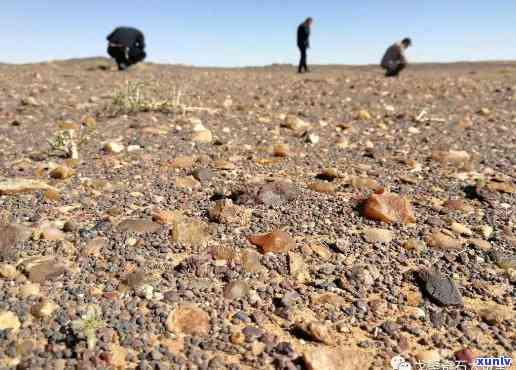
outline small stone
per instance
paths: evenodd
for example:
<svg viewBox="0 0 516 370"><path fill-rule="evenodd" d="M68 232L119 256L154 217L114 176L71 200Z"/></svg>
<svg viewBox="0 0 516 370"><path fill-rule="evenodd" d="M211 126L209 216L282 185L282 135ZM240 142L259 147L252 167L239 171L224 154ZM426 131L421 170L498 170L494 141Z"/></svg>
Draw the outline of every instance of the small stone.
<svg viewBox="0 0 516 370"><path fill-rule="evenodd" d="M181 211L173 211L159 210L155 210L152 215L152 221L158 224L165 225L171 225L182 220L184 216Z"/></svg>
<svg viewBox="0 0 516 370"><path fill-rule="evenodd" d="M317 321L314 321L307 324L303 323L298 325L297 329L303 332L307 335L313 340L322 343L330 345L334 343L334 339L333 335L325 324Z"/></svg>
<svg viewBox="0 0 516 370"><path fill-rule="evenodd" d="M473 234L472 230L467 227L464 225L456 222L452 222L450 226L450 229L454 232L459 235L463 235L470 236Z"/></svg>
<svg viewBox="0 0 516 370"><path fill-rule="evenodd" d="M61 241L65 239L65 234L60 230L56 228L52 227L48 227L41 230L41 234L40 238L44 240L55 241Z"/></svg>
<svg viewBox="0 0 516 370"><path fill-rule="evenodd" d="M169 314L165 324L168 331L181 334L204 337L209 336L210 320L207 313L195 305L181 305Z"/></svg>
<svg viewBox="0 0 516 370"><path fill-rule="evenodd" d="M7 180L0 180L0 195L14 195L22 193L28 193L38 191L53 190L58 191L47 184L41 181L36 180L22 179L9 179Z"/></svg>
<svg viewBox="0 0 516 370"><path fill-rule="evenodd" d="M390 231L385 229L373 228L368 228L363 231L364 238L367 242L372 243L383 243L387 244L391 242L394 238L394 234Z"/></svg>
<svg viewBox="0 0 516 370"><path fill-rule="evenodd" d="M35 305L31 308L31 312L35 317L42 318L47 318L51 316L59 307L57 304L50 300L45 300Z"/></svg>
<svg viewBox="0 0 516 370"><path fill-rule="evenodd" d="M26 241L32 236L32 231L30 228L20 225L12 224L10 225L0 225L0 257L11 257L15 254L17 245Z"/></svg>
<svg viewBox="0 0 516 370"><path fill-rule="evenodd" d="M495 191L510 194L515 194L516 192L516 185L508 182L498 182L490 181L486 186L489 190L494 192Z"/></svg>
<svg viewBox="0 0 516 370"><path fill-rule="evenodd" d="M387 223L400 222L404 224L408 224L416 222L412 207L408 199L399 196L395 194L387 193L383 191L372 195L364 202L362 213L366 218Z"/></svg>
<svg viewBox="0 0 516 370"><path fill-rule="evenodd" d="M453 238L439 231L433 231L433 232L425 235L424 239L428 246L432 248L447 250L461 250L463 243L459 240Z"/></svg>
<svg viewBox="0 0 516 370"><path fill-rule="evenodd" d="M463 200L457 199L452 199L447 201L442 205L445 207L453 211L465 211L467 212L473 210L471 209L473 208L466 204Z"/></svg>
<svg viewBox="0 0 516 370"><path fill-rule="evenodd" d="M82 254L85 256L90 257L99 257L101 256L101 252L107 245L107 239L105 238L99 237L94 239L93 239L88 242L85 247Z"/></svg>
<svg viewBox="0 0 516 370"><path fill-rule="evenodd" d="M485 240L477 238L473 238L468 240L468 242L472 245L479 248L484 251L488 251L492 249L492 247L491 243Z"/></svg>
<svg viewBox="0 0 516 370"><path fill-rule="evenodd" d="M141 219L126 219L119 223L117 227L120 232L130 232L138 234L148 234L157 232L160 228L160 225L149 220Z"/></svg>
<svg viewBox="0 0 516 370"><path fill-rule="evenodd" d="M115 142L109 142L104 145L104 150L109 153L112 154L117 154L122 152L126 148L121 143Z"/></svg>
<svg viewBox="0 0 516 370"><path fill-rule="evenodd" d="M317 177L323 180L329 181L333 181L335 179L341 177L337 169L333 168L327 168L323 170Z"/></svg>
<svg viewBox="0 0 516 370"><path fill-rule="evenodd" d="M38 297L41 295L40 290L40 288L38 284L31 283L27 283L20 287L19 292L20 296L24 299L26 299L30 297Z"/></svg>
<svg viewBox="0 0 516 370"><path fill-rule="evenodd" d="M482 235L485 239L489 239L492 235L494 231L493 227L492 227L488 225L483 225L479 228Z"/></svg>
<svg viewBox="0 0 516 370"><path fill-rule="evenodd" d="M270 233L261 235L252 235L248 237L248 240L254 245L258 246L260 251L262 254L271 253L282 253L287 252L295 247L296 243L290 236L288 233L281 231L277 230Z"/></svg>
<svg viewBox="0 0 516 370"><path fill-rule="evenodd" d="M198 181L192 176L188 176L184 177L177 177L174 179L174 183L175 187L182 189L187 189L192 190L201 188L201 183Z"/></svg>
<svg viewBox="0 0 516 370"><path fill-rule="evenodd" d="M194 132L191 138L192 141L199 143L211 143L213 139L213 138L212 134L210 130L201 130L203 131Z"/></svg>
<svg viewBox="0 0 516 370"><path fill-rule="evenodd" d="M242 252L241 259L244 270L250 273L255 273L260 271L263 269L263 265L261 263L261 256L256 251L247 249Z"/></svg>
<svg viewBox="0 0 516 370"><path fill-rule="evenodd" d="M335 193L337 189L337 185L333 184L334 183L326 182L319 181L317 182L313 182L308 185L309 189L310 189L316 192L329 194L334 193Z"/></svg>
<svg viewBox="0 0 516 370"><path fill-rule="evenodd" d="M214 175L213 171L207 168L199 168L197 169L196 169L192 172L192 176L196 179L201 182L207 182L211 180L214 176Z"/></svg>
<svg viewBox="0 0 516 370"><path fill-rule="evenodd" d="M233 300L237 300L242 298L248 295L249 291L249 287L247 283L239 280L240 281L236 281L228 283L224 289L224 296L226 299Z"/></svg>
<svg viewBox="0 0 516 370"><path fill-rule="evenodd" d="M0 311L0 330L6 330L10 329L16 332L20 329L21 325L21 324L16 314L10 311Z"/></svg>
<svg viewBox="0 0 516 370"><path fill-rule="evenodd" d="M146 275L144 271L142 270L137 270L127 275L124 281L125 284L129 287L133 289L135 289L139 287L145 283L146 281Z"/></svg>
<svg viewBox="0 0 516 370"><path fill-rule="evenodd" d="M292 114L289 114L285 116L284 126L294 131L297 131L309 128L311 125L303 120L297 116Z"/></svg>
<svg viewBox="0 0 516 370"><path fill-rule="evenodd" d="M490 109L484 107L480 109L479 114L483 115L484 116L489 116L491 113Z"/></svg>
<svg viewBox="0 0 516 370"><path fill-rule="evenodd" d="M196 158L192 156L179 156L181 157L177 157L169 162L169 165L173 168L178 169L182 169L191 168L195 163Z"/></svg>
<svg viewBox="0 0 516 370"><path fill-rule="evenodd" d="M360 110L357 115L357 119L360 120L364 121L371 120L371 114L366 110Z"/></svg>
<svg viewBox="0 0 516 370"><path fill-rule="evenodd" d="M424 288L426 293L439 304L445 306L463 306L463 299L454 282L451 278L443 276L435 272L428 270L422 270L417 274L424 284Z"/></svg>
<svg viewBox="0 0 516 370"><path fill-rule="evenodd" d="M512 254L511 252L505 252L499 250L490 252L490 254L497 266L505 270L516 269L516 254Z"/></svg>
<svg viewBox="0 0 516 370"><path fill-rule="evenodd" d="M63 231L67 233L72 233L78 230L78 226L76 222L72 220L67 220L63 226Z"/></svg>
<svg viewBox="0 0 516 370"><path fill-rule="evenodd" d="M1 264L0 265L0 277L4 279L13 280L19 275L19 274L15 266L9 264L3 263Z"/></svg>
<svg viewBox="0 0 516 370"><path fill-rule="evenodd" d="M44 257L38 258L36 257L28 262L25 268L26 272L27 270L29 280L34 283L42 283L56 279L60 276L66 271L66 267L57 260L51 257Z"/></svg>
<svg viewBox="0 0 516 370"><path fill-rule="evenodd" d="M90 116L85 116L82 120L82 124L89 129L95 129L97 124L96 120L94 117Z"/></svg>
<svg viewBox="0 0 516 370"><path fill-rule="evenodd" d="M66 166L58 166L50 172L50 177L57 179L63 180L68 178L74 175L75 171L72 169Z"/></svg>
<svg viewBox="0 0 516 370"><path fill-rule="evenodd" d="M470 161L471 157L469 153L464 151L449 150L451 151L436 151L432 153L432 159L440 162L444 164L459 165L464 165L465 163Z"/></svg>
<svg viewBox="0 0 516 370"><path fill-rule="evenodd" d="M319 143L320 141L320 137L317 135L313 133L311 133L306 136L306 141L309 143L314 145Z"/></svg>
<svg viewBox="0 0 516 370"><path fill-rule="evenodd" d="M289 252L288 256L289 258L289 273L296 281L300 283L304 283L310 280L310 273L303 258L300 254Z"/></svg>
<svg viewBox="0 0 516 370"><path fill-rule="evenodd" d="M245 226L249 224L251 219L252 211L250 210L234 204L230 199L223 199L217 201L214 207L209 210L209 214L210 220L223 224Z"/></svg>
<svg viewBox="0 0 516 370"><path fill-rule="evenodd" d="M494 304L489 306L484 309L480 310L479 314L483 321L490 325L495 326L500 325L506 320L510 321L514 316L514 311L503 306Z"/></svg>
<svg viewBox="0 0 516 370"><path fill-rule="evenodd" d="M434 350L429 350L425 351L421 351L416 354L416 359L420 362L424 363L425 364L430 364L439 363L441 360L441 356L440 356L438 351Z"/></svg>
<svg viewBox="0 0 516 370"><path fill-rule="evenodd" d="M382 186L375 180L370 178L364 177L358 177L356 176L351 178L350 185L354 188L360 190L369 190L378 191L382 190Z"/></svg>
<svg viewBox="0 0 516 370"><path fill-rule="evenodd" d="M289 156L291 152L289 146L286 144L278 144L274 146L273 151L273 155L276 157L287 157Z"/></svg>
<svg viewBox="0 0 516 370"><path fill-rule="evenodd" d="M214 168L220 170L224 170L228 171L236 169L236 165L233 163L229 161L225 160L216 160L212 164Z"/></svg>
<svg viewBox="0 0 516 370"><path fill-rule="evenodd" d="M21 104L24 106L28 106L37 107L41 105L41 103L31 96L29 96L21 99Z"/></svg>
<svg viewBox="0 0 516 370"><path fill-rule="evenodd" d="M202 247L206 245L210 237L210 231L208 225L201 221L195 219L184 217L183 219L173 225L170 232L172 241L177 243L195 247Z"/></svg>
<svg viewBox="0 0 516 370"><path fill-rule="evenodd" d="M347 370L368 369L372 361L372 356L366 351L358 349L353 349L335 348L327 346L319 346L317 347L310 347L303 352L303 360L307 369L308 370Z"/></svg>
<svg viewBox="0 0 516 370"><path fill-rule="evenodd" d="M456 360L465 364L469 366L473 366L475 362L477 356L473 353L473 351L468 348L465 348L455 352L455 358Z"/></svg>
<svg viewBox="0 0 516 370"><path fill-rule="evenodd" d="M426 249L426 244L424 241L417 239L408 239L403 245L404 248L409 251L415 251L420 253L425 251Z"/></svg>

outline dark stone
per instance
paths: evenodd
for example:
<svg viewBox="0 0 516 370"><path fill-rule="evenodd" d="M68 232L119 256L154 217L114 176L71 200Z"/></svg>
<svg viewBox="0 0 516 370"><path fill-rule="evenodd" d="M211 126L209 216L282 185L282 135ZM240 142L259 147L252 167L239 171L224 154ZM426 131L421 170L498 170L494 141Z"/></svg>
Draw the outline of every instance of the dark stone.
<svg viewBox="0 0 516 370"><path fill-rule="evenodd" d="M418 274L423 286L424 292L433 300L440 305L445 306L463 306L463 300L461 295L452 279L438 274L438 273L427 270L422 270Z"/></svg>
<svg viewBox="0 0 516 370"><path fill-rule="evenodd" d="M199 168L197 169L196 169L192 172L192 176L196 179L202 182L207 182L211 180L214 176L214 172L210 169L206 168Z"/></svg>

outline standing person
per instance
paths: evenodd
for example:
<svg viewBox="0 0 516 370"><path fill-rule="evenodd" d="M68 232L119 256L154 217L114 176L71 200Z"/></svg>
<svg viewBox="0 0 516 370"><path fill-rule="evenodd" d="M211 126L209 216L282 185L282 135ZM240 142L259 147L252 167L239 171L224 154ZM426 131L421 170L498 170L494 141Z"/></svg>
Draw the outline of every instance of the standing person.
<svg viewBox="0 0 516 370"><path fill-rule="evenodd" d="M410 38L405 38L400 42L394 44L388 48L383 57L381 63L381 67L386 70L385 77L395 77L408 65L405 55L405 50L413 44Z"/></svg>
<svg viewBox="0 0 516 370"><path fill-rule="evenodd" d="M300 51L301 55L299 64L298 73L303 73L303 70L308 73L309 71L307 64L307 49L310 47L309 42L310 33L311 27L313 23L313 19L310 17L300 24L297 30L297 45Z"/></svg>
<svg viewBox="0 0 516 370"><path fill-rule="evenodd" d="M140 30L129 27L117 27L112 33L107 36L108 43L108 47L107 51L110 56L116 60L119 70L125 70L130 66L144 60L146 56L144 36Z"/></svg>

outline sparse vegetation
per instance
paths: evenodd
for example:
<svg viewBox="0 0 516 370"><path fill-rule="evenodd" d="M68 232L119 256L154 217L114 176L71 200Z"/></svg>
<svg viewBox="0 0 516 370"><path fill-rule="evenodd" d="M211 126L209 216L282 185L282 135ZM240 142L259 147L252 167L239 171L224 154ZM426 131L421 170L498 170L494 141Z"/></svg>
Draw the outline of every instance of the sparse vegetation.
<svg viewBox="0 0 516 370"><path fill-rule="evenodd" d="M105 322L101 319L102 313L100 307L94 305L90 305L87 310L86 314L79 319L72 322L72 328L77 335L83 334L86 339L88 346L90 350L94 349L97 341L96 332L99 329L105 327Z"/></svg>
<svg viewBox="0 0 516 370"><path fill-rule="evenodd" d="M186 112L207 110L205 111L213 111L209 108L197 107L190 107L182 103L183 91L179 88L173 87L170 92L169 96L163 99L156 99L150 98L148 93L149 87L141 82L133 82L129 81L124 88L115 90L112 101L112 105L117 112L131 113L142 112L164 112L179 113L185 116Z"/></svg>

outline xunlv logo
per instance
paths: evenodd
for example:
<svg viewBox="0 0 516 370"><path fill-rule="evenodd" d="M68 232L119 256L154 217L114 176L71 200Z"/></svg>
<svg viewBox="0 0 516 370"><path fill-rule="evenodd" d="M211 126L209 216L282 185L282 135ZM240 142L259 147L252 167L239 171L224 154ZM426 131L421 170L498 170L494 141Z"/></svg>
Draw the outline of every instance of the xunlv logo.
<svg viewBox="0 0 516 370"><path fill-rule="evenodd" d="M487 367L491 366L506 367L510 367L512 363L512 359L511 358L507 358L503 356L501 356L497 358L492 357L480 358L476 358L476 367Z"/></svg>

